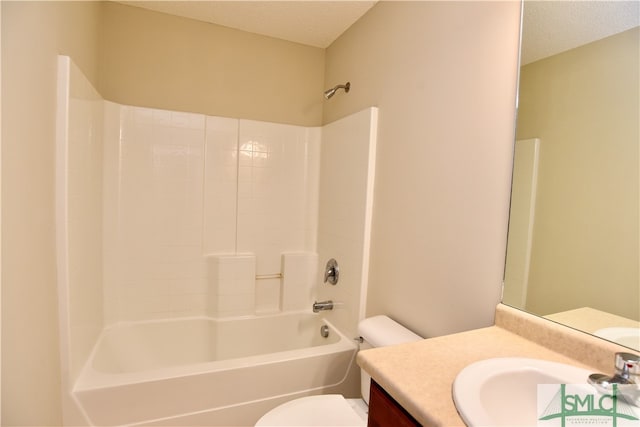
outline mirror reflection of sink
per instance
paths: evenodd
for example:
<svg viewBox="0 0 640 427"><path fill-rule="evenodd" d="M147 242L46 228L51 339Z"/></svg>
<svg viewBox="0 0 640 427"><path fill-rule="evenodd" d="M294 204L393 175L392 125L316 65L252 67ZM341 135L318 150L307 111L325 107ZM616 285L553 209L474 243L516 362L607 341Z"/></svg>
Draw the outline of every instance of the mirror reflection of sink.
<svg viewBox="0 0 640 427"><path fill-rule="evenodd" d="M537 400L538 384L583 384L588 388L587 379L591 371L565 364L536 359L512 357L487 359L470 364L458 374L453 384L453 398L457 409L464 422L469 426L536 426L539 418Z"/></svg>
<svg viewBox="0 0 640 427"><path fill-rule="evenodd" d="M619 344L625 346L636 349L640 349L640 328L626 327L609 327L594 331L594 335Z"/></svg>

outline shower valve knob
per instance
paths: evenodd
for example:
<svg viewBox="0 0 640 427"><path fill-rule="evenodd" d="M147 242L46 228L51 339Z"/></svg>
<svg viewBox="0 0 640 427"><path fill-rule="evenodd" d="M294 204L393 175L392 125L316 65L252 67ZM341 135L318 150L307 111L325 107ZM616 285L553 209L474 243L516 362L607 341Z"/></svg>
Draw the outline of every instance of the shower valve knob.
<svg viewBox="0 0 640 427"><path fill-rule="evenodd" d="M337 284L339 277L339 269L338 264L336 260L332 258L327 263L325 268L324 279L325 284L328 282L333 285Z"/></svg>

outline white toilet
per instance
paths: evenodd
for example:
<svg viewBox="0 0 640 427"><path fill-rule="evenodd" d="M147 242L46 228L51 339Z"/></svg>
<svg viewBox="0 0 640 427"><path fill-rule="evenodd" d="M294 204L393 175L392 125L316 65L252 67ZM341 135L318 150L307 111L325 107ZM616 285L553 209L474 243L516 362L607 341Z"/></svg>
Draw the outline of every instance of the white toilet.
<svg viewBox="0 0 640 427"><path fill-rule="evenodd" d="M346 399L341 395L315 395L292 400L276 407L261 417L256 424L256 427L275 427L296 426L300 427L315 426L344 426L361 427L367 425L367 419L369 396L370 376L361 370L361 399ZM359 334L364 340L360 347L362 349L381 347L403 343L421 340L422 338L386 316L376 316L362 320L358 327Z"/></svg>

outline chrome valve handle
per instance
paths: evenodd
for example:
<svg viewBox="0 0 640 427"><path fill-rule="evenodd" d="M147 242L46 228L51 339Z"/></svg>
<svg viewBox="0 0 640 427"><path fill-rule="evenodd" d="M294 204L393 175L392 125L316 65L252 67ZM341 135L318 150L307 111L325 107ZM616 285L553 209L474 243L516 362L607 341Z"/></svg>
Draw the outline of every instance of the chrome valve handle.
<svg viewBox="0 0 640 427"><path fill-rule="evenodd" d="M325 284L328 282L333 285L337 284L339 277L339 269L338 264L336 260L332 258L327 263L325 268L324 279Z"/></svg>
<svg viewBox="0 0 640 427"><path fill-rule="evenodd" d="M640 383L640 356L631 353L621 352L615 354L615 364L616 374L621 376L623 378L635 383Z"/></svg>

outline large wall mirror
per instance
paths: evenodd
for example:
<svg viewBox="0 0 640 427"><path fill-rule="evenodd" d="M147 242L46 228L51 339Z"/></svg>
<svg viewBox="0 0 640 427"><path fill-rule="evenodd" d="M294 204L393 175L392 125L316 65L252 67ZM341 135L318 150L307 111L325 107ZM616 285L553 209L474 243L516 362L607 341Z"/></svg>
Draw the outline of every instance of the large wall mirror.
<svg viewBox="0 0 640 427"><path fill-rule="evenodd" d="M524 5L519 97L512 197L505 275L504 303L636 349L640 351L640 107L640 1L531 1L525 0Z"/></svg>

